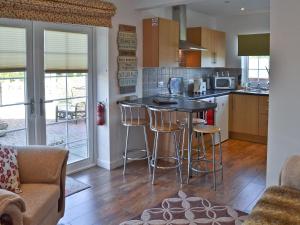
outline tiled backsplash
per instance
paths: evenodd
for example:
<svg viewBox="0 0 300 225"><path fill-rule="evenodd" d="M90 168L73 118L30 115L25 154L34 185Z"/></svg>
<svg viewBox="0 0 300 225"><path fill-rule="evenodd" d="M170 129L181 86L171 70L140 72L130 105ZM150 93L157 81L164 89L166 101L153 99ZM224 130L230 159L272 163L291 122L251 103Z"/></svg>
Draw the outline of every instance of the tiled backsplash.
<svg viewBox="0 0 300 225"><path fill-rule="evenodd" d="M197 69L187 68L143 68L143 97L151 96L159 94L165 94L169 92L167 87L168 81L170 77L183 77L184 81L185 90L187 90L188 80L199 78L204 78L216 76L217 71L221 77L222 71L227 77L227 72L229 72L230 76L234 76L238 79L241 74L241 68L201 68Z"/></svg>

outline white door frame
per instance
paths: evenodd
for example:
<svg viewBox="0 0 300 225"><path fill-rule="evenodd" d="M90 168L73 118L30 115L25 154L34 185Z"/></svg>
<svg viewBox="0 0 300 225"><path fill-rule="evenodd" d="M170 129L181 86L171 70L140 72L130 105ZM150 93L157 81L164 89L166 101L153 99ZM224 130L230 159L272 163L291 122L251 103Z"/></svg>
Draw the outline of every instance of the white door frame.
<svg viewBox="0 0 300 225"><path fill-rule="evenodd" d="M25 95L24 102L26 103L30 103L30 101L34 101L34 78L33 57L33 32L32 23L29 21L10 19L0 18L0 25L3 26L11 27L22 28L26 29L26 64ZM27 126L27 143L30 145L35 144L35 132L36 134L35 126L36 112L36 103L34 102L33 114L31 111L30 105L27 105L26 110L26 118L25 118Z"/></svg>
<svg viewBox="0 0 300 225"><path fill-rule="evenodd" d="M68 164L68 171L76 171L81 169L79 168L85 168L95 164L95 139L94 141L95 133L94 124L95 118L95 114L93 110L95 108L94 103L95 89L93 61L93 28L91 27L79 25L62 24L58 24L41 22L33 22L34 38L35 46L36 44L34 55L35 61L36 63L34 68L35 80L36 99L39 99L37 111L37 129L44 132L39 132L36 136L36 142L39 144L46 144L46 119L44 111L45 106L43 102L41 105L40 101L45 102L44 63L44 30L49 30L87 34L88 36L88 100L87 108L88 114L88 140L89 158L85 160L80 161L73 164Z"/></svg>
<svg viewBox="0 0 300 225"><path fill-rule="evenodd" d="M94 55L95 57L95 45L96 45L94 28L89 26L65 24L58 24L42 22L36 22L13 19L4 19L0 18L0 25L4 26L25 28L26 30L27 57L26 72L26 84L27 94L26 99L28 103L31 99L35 99L34 106L34 113L30 114L29 105L26 109L27 113L28 144L31 145L35 144L42 145L46 145L46 119L43 111L44 105L40 105L40 100L45 100L44 73L44 30L50 30L88 34L88 97L87 101L88 121L88 134L89 158L72 164L68 165L68 172L73 172L96 165L95 163L97 154L96 147L96 127L95 123L96 119L95 109L96 105L95 101L96 97L96 72Z"/></svg>

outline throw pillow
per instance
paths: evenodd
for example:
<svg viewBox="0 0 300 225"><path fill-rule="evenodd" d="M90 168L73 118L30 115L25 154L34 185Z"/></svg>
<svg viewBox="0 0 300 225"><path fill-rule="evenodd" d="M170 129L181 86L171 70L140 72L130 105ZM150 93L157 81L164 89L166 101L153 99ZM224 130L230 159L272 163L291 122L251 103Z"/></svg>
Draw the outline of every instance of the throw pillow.
<svg viewBox="0 0 300 225"><path fill-rule="evenodd" d="M17 157L17 151L15 148L7 146L1 146L0 144L0 188L3 189L17 193L21 193L20 186L20 182L18 166Z"/></svg>

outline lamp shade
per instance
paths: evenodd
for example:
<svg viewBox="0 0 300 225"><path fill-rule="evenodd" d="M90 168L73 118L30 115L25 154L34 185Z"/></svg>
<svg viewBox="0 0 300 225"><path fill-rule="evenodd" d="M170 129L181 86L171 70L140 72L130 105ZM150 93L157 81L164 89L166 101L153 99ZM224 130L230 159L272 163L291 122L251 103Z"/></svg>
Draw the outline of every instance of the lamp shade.
<svg viewBox="0 0 300 225"><path fill-rule="evenodd" d="M269 33L265 33L263 34L252 34L242 35L238 35L238 56L265 56L270 55L270 35Z"/></svg>

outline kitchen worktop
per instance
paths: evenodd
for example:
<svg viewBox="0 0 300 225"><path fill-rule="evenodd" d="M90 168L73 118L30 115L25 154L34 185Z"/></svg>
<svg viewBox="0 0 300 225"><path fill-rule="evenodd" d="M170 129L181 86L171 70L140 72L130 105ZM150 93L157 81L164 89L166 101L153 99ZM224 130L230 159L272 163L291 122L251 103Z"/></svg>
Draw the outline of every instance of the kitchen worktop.
<svg viewBox="0 0 300 225"><path fill-rule="evenodd" d="M186 94L180 95L162 94L157 96L162 97L170 97L178 99L183 98L183 99L192 100L199 100L211 97L216 97L231 94L231 93L236 94L258 95L267 96L269 95L269 91L261 90L246 90L243 89L239 90L207 90L207 92L200 94Z"/></svg>
<svg viewBox="0 0 300 225"><path fill-rule="evenodd" d="M209 109L213 109L217 107L217 103L211 103L203 101L195 101L189 100L183 97L168 97L166 96L162 97L162 96L158 97L152 96L154 97L148 97L140 98L133 100L128 100L120 101L120 103L134 104L145 105L143 106L153 107L170 108L174 108L174 110L181 112L187 112L191 113L196 112L200 112L205 111ZM166 100L174 101L176 103L170 104L158 104L154 102L154 98L155 99L158 98Z"/></svg>

